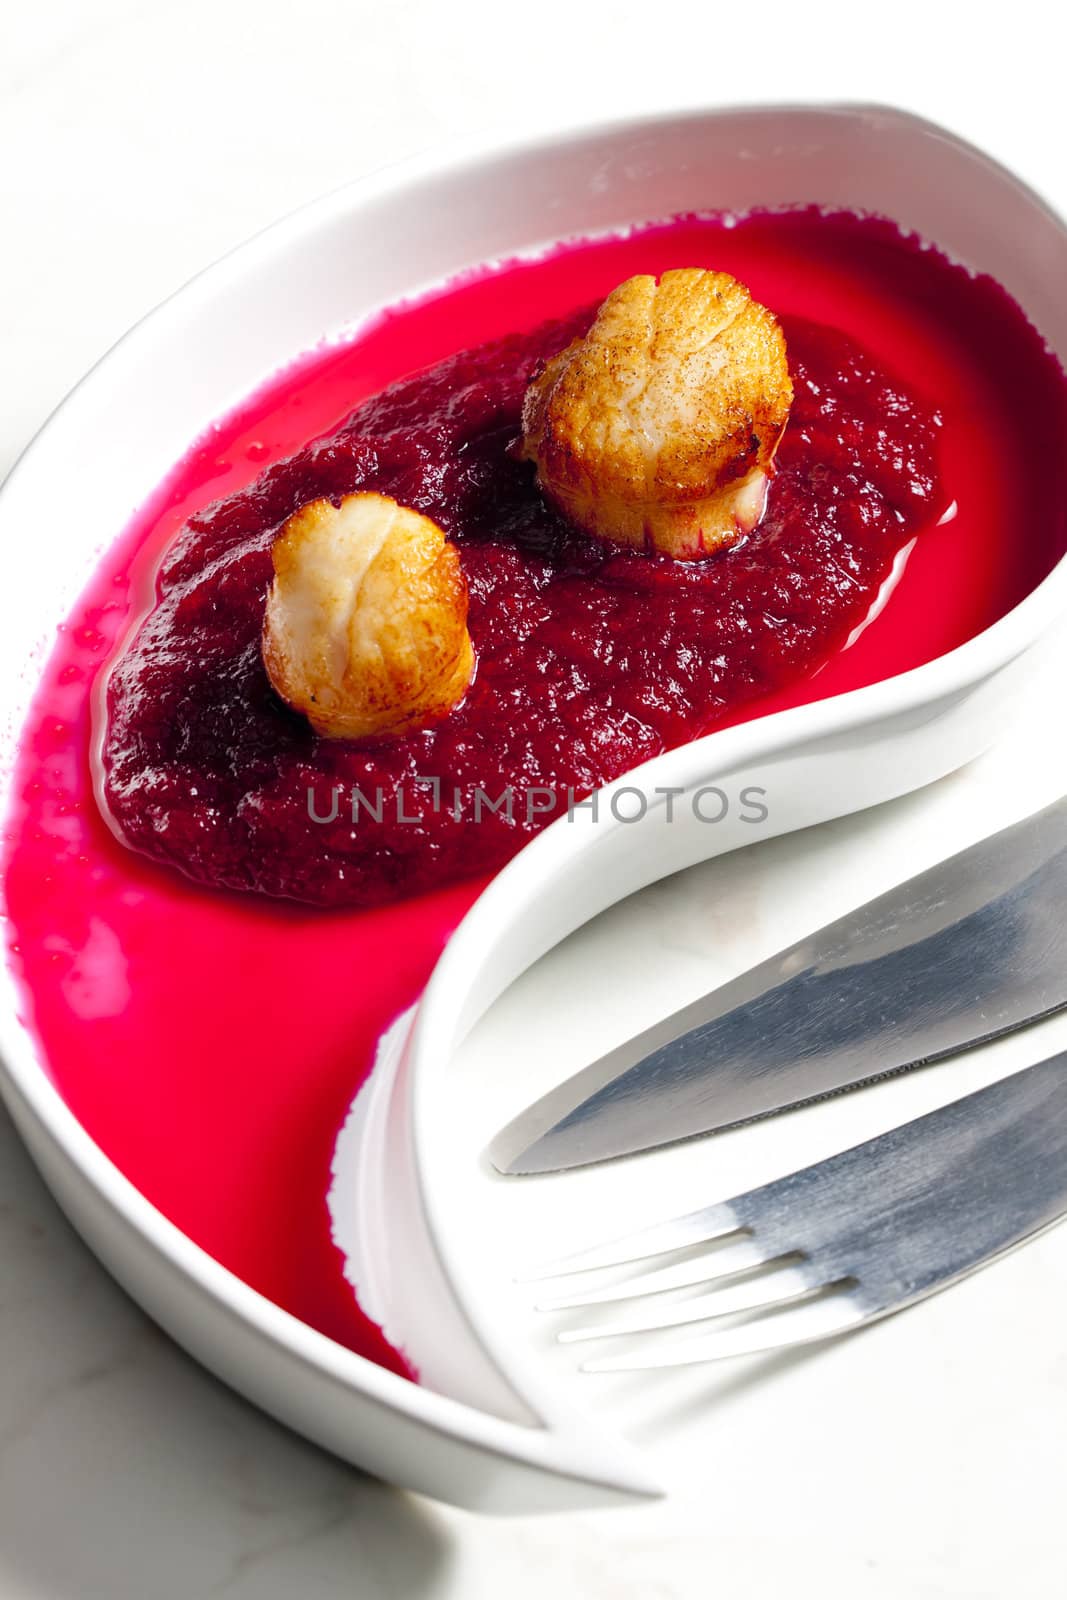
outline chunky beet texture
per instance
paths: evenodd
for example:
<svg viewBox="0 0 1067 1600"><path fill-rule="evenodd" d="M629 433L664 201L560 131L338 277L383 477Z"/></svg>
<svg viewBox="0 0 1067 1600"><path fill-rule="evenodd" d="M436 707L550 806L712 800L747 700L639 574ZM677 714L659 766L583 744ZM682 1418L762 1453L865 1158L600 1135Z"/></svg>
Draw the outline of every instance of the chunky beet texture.
<svg viewBox="0 0 1067 1600"><path fill-rule="evenodd" d="M589 309L569 318L462 353L365 401L339 431L269 469L256 484L192 518L162 565L156 606L111 676L104 752L107 803L129 845L204 882L328 905L373 905L497 867L565 805L569 790L582 795L663 750L693 738L748 701L815 671L865 618L901 547L928 518L937 493L934 450L940 422L848 338L816 324L784 318L796 395L764 521L744 544L699 564L613 549L572 531L541 501L530 466L511 457L523 391L536 364L589 325ZM470 628L478 658L477 677L461 708L433 727L375 746L321 741L273 695L259 656L259 634L271 572L270 545L282 521L303 502L366 488L383 491L437 519L460 548L471 595Z"/></svg>

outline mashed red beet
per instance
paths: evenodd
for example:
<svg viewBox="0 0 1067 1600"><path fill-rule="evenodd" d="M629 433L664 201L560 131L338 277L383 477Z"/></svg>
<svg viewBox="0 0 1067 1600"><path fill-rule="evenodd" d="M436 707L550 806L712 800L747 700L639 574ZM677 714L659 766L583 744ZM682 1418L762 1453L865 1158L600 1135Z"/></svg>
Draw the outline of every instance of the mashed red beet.
<svg viewBox="0 0 1067 1600"><path fill-rule="evenodd" d="M339 430L269 469L256 484L191 518L162 567L156 607L110 676L104 756L106 800L128 844L200 881L327 905L372 905L497 867L568 803L659 752L693 738L748 701L811 673L837 651L870 609L897 553L936 508L935 442L941 421L849 338L815 323L783 317L796 395L764 521L745 543L699 564L614 549L572 531L541 500L530 467L511 458L523 391L537 363L589 326L587 308L573 317L461 353L363 403ZM459 546L471 594L470 630L478 658L477 678L461 707L437 726L372 746L322 741L273 694L260 660L259 640L274 537L283 519L309 500L373 487L436 518Z"/></svg>

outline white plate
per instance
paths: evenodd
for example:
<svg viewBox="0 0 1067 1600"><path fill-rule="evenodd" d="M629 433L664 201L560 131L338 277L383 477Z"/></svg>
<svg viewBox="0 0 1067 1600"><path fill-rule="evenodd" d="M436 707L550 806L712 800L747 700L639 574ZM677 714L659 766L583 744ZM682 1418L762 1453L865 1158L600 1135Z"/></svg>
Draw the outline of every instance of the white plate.
<svg viewBox="0 0 1067 1600"><path fill-rule="evenodd" d="M28 450L0 494L0 530L21 549L20 586L0 599L3 680L0 746L6 779L42 659L104 548L198 432L289 358L390 302L481 261L512 255L553 239L688 210L813 201L883 211L1002 281L1061 355L1067 350L1067 231L1016 178L937 128L893 111L848 107L716 111L638 122L397 168L325 199L258 237L198 278L133 330L69 397ZM654 1490L658 1479L636 1452L608 1445L609 1430L583 1418L536 1363L501 1346L495 1315L457 1249L452 1216L441 1195L452 1174L425 1136L439 1110L445 1059L501 988L562 935L625 893L679 868L741 841L730 829L658 828L653 817L647 827L550 828L495 881L449 947L423 1004L397 1111L400 1147L422 1171L436 1231L413 1209L409 1250L444 1268L444 1302L461 1306L444 1389L488 1357L501 1370L512 1420L394 1377L297 1322L216 1264L149 1206L94 1144L54 1090L18 1017L18 995L9 973L0 978L0 1034L5 1098L59 1202L117 1277L186 1347L245 1394L339 1454L389 1478L464 1505L509 1510L591 1503ZM1005 723L1032 649L1067 606L1067 566L1063 563L1019 607L961 650L886 684L720 733L659 759L648 781L687 786L759 765L791 799L774 817L774 829L801 827L930 782L988 747ZM79 517L68 517L56 484L79 483ZM20 537L33 520L32 548Z"/></svg>

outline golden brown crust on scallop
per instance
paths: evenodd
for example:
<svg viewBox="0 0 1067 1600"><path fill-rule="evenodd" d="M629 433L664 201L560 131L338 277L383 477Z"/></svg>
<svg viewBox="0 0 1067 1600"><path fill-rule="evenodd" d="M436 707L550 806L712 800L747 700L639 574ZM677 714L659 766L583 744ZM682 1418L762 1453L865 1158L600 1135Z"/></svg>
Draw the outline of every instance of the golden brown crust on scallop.
<svg viewBox="0 0 1067 1600"><path fill-rule="evenodd" d="M536 463L541 488L568 518L590 533L624 544L652 547L681 558L699 557L732 540L761 515L766 478L793 399L784 337L776 318L728 274L692 268L631 277L605 299L588 334L549 360L527 390L523 410L523 454Z"/></svg>
<svg viewBox="0 0 1067 1600"><path fill-rule="evenodd" d="M267 600L262 637L262 657L274 689L324 737L354 739L400 733L446 715L462 698L473 674L474 656L466 624L469 595L457 552L433 520L378 494L351 494L335 506L327 500L311 501L288 519L273 547L274 579Z"/></svg>

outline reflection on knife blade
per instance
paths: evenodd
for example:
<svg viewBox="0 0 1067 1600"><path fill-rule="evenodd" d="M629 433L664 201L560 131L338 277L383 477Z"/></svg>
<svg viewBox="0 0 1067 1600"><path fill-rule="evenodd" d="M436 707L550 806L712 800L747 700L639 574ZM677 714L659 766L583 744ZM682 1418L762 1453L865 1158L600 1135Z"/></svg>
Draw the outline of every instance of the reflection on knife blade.
<svg viewBox="0 0 1067 1600"><path fill-rule="evenodd" d="M1066 799L911 879L681 1010L602 1057L527 1109L498 1135L489 1150L494 1166L514 1174L552 1171L628 1154L755 1119L935 1061L1033 1022L1067 1005L1067 803Z"/></svg>

